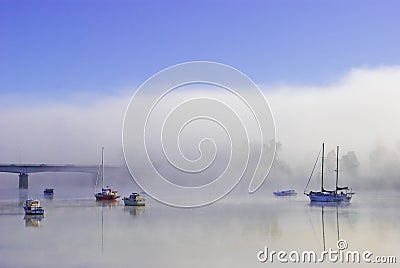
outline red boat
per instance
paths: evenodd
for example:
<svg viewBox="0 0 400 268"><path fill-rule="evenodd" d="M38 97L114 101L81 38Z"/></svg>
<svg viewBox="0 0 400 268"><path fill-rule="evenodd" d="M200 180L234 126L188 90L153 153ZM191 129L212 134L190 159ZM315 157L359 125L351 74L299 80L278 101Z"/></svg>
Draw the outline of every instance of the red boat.
<svg viewBox="0 0 400 268"><path fill-rule="evenodd" d="M95 194L96 200L115 200L121 196L119 196L117 195L117 191L113 190L110 188L102 188L102 191L98 193Z"/></svg>
<svg viewBox="0 0 400 268"><path fill-rule="evenodd" d="M114 190L108 187L109 186L104 187L104 147L102 147L102 152L101 171L101 177L102 187L102 191L95 194L95 197L97 201L106 200L117 200L120 196L117 195L117 191Z"/></svg>

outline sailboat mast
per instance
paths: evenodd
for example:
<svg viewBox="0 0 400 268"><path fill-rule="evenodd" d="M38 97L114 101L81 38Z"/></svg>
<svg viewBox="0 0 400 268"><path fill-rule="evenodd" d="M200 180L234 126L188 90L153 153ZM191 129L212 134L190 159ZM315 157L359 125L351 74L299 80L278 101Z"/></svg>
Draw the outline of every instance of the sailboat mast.
<svg viewBox="0 0 400 268"><path fill-rule="evenodd" d="M321 173L322 171L321 178L321 192L324 192L324 185L323 187L324 183L324 142L322 145L322 162L321 171L322 169Z"/></svg>
<svg viewBox="0 0 400 268"><path fill-rule="evenodd" d="M339 167L339 157L338 159L339 153L339 146L337 146L337 150L336 165L336 184L335 193L337 194L338 185L338 181Z"/></svg>
<svg viewBox="0 0 400 268"><path fill-rule="evenodd" d="M102 168L102 188L104 188L104 147L102 147L102 160L101 164Z"/></svg>

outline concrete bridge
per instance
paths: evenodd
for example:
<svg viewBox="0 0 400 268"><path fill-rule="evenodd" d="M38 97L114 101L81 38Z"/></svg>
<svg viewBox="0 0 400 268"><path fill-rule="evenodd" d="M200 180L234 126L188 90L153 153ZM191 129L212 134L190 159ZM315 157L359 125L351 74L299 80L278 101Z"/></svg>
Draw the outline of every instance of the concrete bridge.
<svg viewBox="0 0 400 268"><path fill-rule="evenodd" d="M99 171L99 166L92 166L62 165L57 165L35 164L0 164L0 172L13 173L19 174L19 189L28 189L28 177L29 173L50 172L71 172L90 173L95 174ZM114 169L122 169L119 167L104 166L107 170Z"/></svg>

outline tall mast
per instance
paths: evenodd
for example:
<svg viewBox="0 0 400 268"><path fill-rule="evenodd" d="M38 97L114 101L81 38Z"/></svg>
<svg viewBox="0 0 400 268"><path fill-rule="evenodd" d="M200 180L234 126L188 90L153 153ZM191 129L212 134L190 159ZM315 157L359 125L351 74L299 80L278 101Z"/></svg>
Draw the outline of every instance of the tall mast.
<svg viewBox="0 0 400 268"><path fill-rule="evenodd" d="M324 180L324 142L322 145L322 165L321 170L322 168L321 181L321 192L324 192L324 186L323 188L324 182L323 178Z"/></svg>
<svg viewBox="0 0 400 268"><path fill-rule="evenodd" d="M335 193L337 194L338 185L338 181L339 167L339 157L338 159L339 153L339 146L337 146L337 150L336 165L336 184Z"/></svg>
<svg viewBox="0 0 400 268"><path fill-rule="evenodd" d="M102 169L102 188L104 188L104 147L102 147L102 159L101 163Z"/></svg>

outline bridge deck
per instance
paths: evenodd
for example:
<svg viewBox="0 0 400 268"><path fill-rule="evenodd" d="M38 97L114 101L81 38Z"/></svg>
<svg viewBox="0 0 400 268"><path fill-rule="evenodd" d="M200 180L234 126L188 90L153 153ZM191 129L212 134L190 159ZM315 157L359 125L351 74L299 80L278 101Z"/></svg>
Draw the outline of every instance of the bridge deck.
<svg viewBox="0 0 400 268"><path fill-rule="evenodd" d="M87 165L57 165L35 164L0 164L0 172L15 173L21 173L19 174L26 173L24 174L43 172L72 172L93 173L97 173L99 169L99 166ZM115 169L119 169L122 167L112 166L105 166L106 170Z"/></svg>

